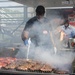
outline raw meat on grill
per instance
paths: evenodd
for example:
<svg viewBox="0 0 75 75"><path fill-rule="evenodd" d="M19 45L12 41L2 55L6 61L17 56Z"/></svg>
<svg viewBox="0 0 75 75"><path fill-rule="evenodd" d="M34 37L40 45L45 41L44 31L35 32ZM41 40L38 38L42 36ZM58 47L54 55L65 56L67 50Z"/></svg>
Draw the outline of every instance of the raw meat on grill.
<svg viewBox="0 0 75 75"><path fill-rule="evenodd" d="M14 59L8 57L6 58L0 58L0 68L4 68L5 67L13 61L16 59L12 58Z"/></svg>
<svg viewBox="0 0 75 75"><path fill-rule="evenodd" d="M6 60L10 62L12 62L18 59L15 58L9 57L6 57Z"/></svg>
<svg viewBox="0 0 75 75"><path fill-rule="evenodd" d="M7 64L3 62L0 62L0 68L5 67Z"/></svg>
<svg viewBox="0 0 75 75"><path fill-rule="evenodd" d="M0 58L0 62L7 63L5 64L10 64L11 62L16 60L16 58L8 57L4 58Z"/></svg>
<svg viewBox="0 0 75 75"><path fill-rule="evenodd" d="M18 60L13 61L5 67L3 68L8 69L15 69L19 66L25 63L26 61L27 60L22 60L18 59L20 60L16 59Z"/></svg>

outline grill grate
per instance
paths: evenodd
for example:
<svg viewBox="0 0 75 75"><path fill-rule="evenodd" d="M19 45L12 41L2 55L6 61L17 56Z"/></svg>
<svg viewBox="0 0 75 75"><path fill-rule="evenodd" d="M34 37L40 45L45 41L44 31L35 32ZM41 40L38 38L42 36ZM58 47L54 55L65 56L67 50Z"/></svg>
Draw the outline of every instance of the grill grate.
<svg viewBox="0 0 75 75"><path fill-rule="evenodd" d="M58 74L45 72L41 72L33 71L35 72L25 71L21 71L11 70L7 70L1 69L0 71L0 75L75 75L75 73L65 74Z"/></svg>

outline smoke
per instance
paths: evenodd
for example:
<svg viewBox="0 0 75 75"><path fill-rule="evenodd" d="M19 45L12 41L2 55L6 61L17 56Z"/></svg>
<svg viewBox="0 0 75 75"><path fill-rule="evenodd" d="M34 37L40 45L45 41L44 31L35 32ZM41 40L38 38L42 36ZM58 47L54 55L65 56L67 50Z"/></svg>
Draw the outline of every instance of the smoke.
<svg viewBox="0 0 75 75"><path fill-rule="evenodd" d="M52 67L57 68L61 70L64 70L71 71L71 67L72 65L71 66L73 59L74 61L74 53L70 52L65 52L65 54L63 50L62 52L56 54L52 53L49 51L45 51L38 49L40 50L37 49L35 53L35 57L36 59L42 61L40 62L44 62L50 64Z"/></svg>
<svg viewBox="0 0 75 75"><path fill-rule="evenodd" d="M51 15L49 20L49 17L48 20L45 24L45 21L44 23L42 18L41 22L42 22L41 24L37 22L34 24L32 28L28 29L30 35L28 36L32 38L31 39L33 38L33 40L31 40L32 42L30 46L29 53L29 59L33 59L38 60L42 62L50 64L52 67L57 68L63 70L70 70L72 62L73 61L75 56L74 56L75 54L71 51L64 51L64 50L62 51L60 47L61 47L61 44L60 44L58 35L55 34L56 31L55 31L58 26L63 23L64 19L63 21L62 16L58 15L54 15L53 18ZM25 56L22 58L26 58L27 49L26 47L24 48L21 47L20 50L21 51L19 55L19 57L20 55L21 57L25 52ZM55 55L54 52L54 45L51 38L50 32L52 33L53 39L57 49L57 53ZM21 54L21 53L22 52L23 52L22 55Z"/></svg>

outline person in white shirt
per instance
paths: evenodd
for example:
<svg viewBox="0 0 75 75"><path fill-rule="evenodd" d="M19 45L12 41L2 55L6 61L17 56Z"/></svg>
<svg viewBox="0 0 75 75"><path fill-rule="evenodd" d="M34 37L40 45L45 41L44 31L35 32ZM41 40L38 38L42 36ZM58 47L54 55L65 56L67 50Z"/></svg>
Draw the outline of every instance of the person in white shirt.
<svg viewBox="0 0 75 75"><path fill-rule="evenodd" d="M60 42L64 42L66 48L67 47L70 45L68 45L69 41L69 38L73 38L75 35L73 28L69 25L69 21L67 20L65 20L64 25L63 25L58 28L58 32L60 32Z"/></svg>

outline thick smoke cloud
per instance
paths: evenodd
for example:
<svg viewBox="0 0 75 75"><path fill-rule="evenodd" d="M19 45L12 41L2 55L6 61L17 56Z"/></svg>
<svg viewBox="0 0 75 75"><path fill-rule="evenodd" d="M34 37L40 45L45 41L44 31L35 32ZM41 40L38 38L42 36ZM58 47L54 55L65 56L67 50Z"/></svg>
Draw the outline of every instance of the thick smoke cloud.
<svg viewBox="0 0 75 75"><path fill-rule="evenodd" d="M37 39L37 41L39 41L38 47L37 48L33 42L32 42L30 46L29 53L29 59L39 60L39 61L47 63L51 65L52 67L57 68L63 70L70 70L71 68L72 61L74 60L75 56L74 57L75 53L71 51L67 51L61 50L61 45L59 41L59 37L55 34L55 31L58 26L63 23L64 19L63 21L62 16L55 14L55 15L48 17L48 20L50 20L46 23L42 23L39 27L39 23L35 23L35 25L33 25L33 30L32 32L30 28L29 30L31 38L32 36L37 34L40 39ZM27 52L27 47L20 47L20 50L22 51L18 53L19 57L24 55L23 54L25 55L24 56L23 58L26 58ZM52 42L51 36L50 35L50 31L52 33L53 39L55 44L56 44L57 52L55 55L54 51L54 46ZM22 52L24 53L21 55L21 52ZM43 32L43 31L47 31L48 32Z"/></svg>

